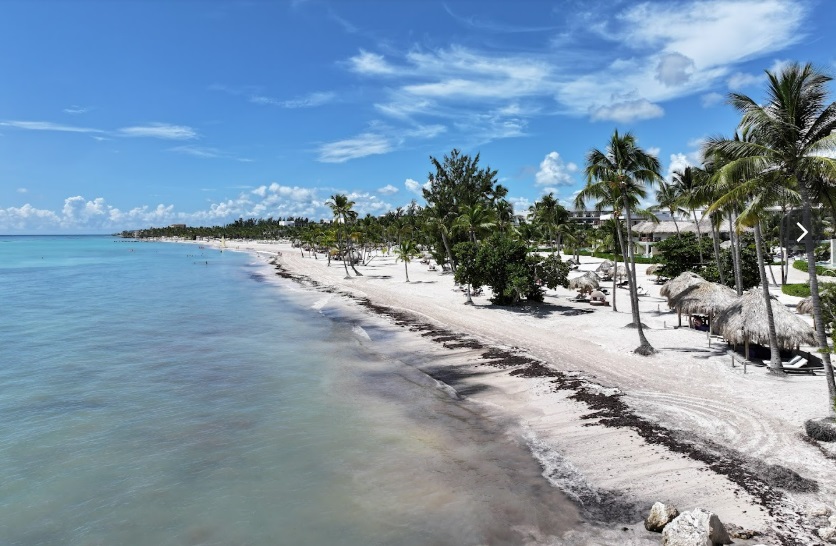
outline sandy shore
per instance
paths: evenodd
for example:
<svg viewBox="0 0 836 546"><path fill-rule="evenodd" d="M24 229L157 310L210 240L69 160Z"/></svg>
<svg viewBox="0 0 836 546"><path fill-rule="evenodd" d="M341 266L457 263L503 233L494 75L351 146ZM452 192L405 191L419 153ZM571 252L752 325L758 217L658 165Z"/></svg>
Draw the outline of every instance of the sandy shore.
<svg viewBox="0 0 836 546"><path fill-rule="evenodd" d="M591 313L577 313L589 305L570 302L571 290L548 290L544 304L525 308L491 307L488 289L469 307L450 276L413 261L409 266L410 283L404 282L404 265L382 255L359 269L364 276L347 279L341 263L312 258L285 244L227 243L230 249L258 253L265 260L274 255L284 275L314 288L350 297L369 310L410 329L421 343L436 342L458 358L435 357L425 364L431 375L452 385L463 396L496 409L512 420L544 469L544 475L584 505L590 517L613 524L635 523L655 500L673 504L683 511L701 506L718 514L722 521L762 533L753 541L737 540L737 544L820 544L816 529L827 524L823 515L836 501L836 466L828 450L803 439L804 420L824 416L827 400L824 376L774 378L763 368L733 364L725 344L716 337L709 348L706 333L676 326L677 318L658 295L659 288L639 270L639 283L650 292L639 301L643 320L649 327L647 337L660 354L646 359L630 352L638 345L635 330L623 327L631 320L627 290L618 290L618 312L600 306ZM600 260L584 257L579 272L594 270ZM800 282L805 274L791 269L791 282ZM796 299L781 296L787 305Z"/></svg>

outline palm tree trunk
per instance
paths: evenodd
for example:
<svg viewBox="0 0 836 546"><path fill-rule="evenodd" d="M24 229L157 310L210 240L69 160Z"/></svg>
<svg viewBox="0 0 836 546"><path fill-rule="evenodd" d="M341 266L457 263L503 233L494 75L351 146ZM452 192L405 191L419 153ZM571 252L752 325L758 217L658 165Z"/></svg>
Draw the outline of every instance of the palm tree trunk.
<svg viewBox="0 0 836 546"><path fill-rule="evenodd" d="M442 239L451 268L454 274L456 269L456 268L452 253L444 230L445 229L442 225L441 229L441 233Z"/></svg>
<svg viewBox="0 0 836 546"><path fill-rule="evenodd" d="M824 367L829 397L829 412L832 416L836 411L836 384L831 363L828 341L826 336L816 271L815 252L813 234L808 234L804 239L805 248L807 256L808 270L816 338L819 345L819 350ZM804 225L812 227L811 200L807 186L803 182L798 184L802 205L802 221Z"/></svg>
<svg viewBox="0 0 836 546"><path fill-rule="evenodd" d="M755 235L756 251L763 296L765 300L770 351L770 356L769 369L770 373L778 375L784 375L784 373L781 362L775 327L774 318L765 267L762 234L759 221L754 225Z"/></svg>
<svg viewBox="0 0 836 546"><path fill-rule="evenodd" d="M714 222L715 216L711 214L710 221L712 229L712 237L716 263L718 271L719 279L720 284L725 284L725 276L722 268L719 238L719 235L717 227Z"/></svg>
<svg viewBox="0 0 836 546"><path fill-rule="evenodd" d="M404 282L411 282L409 281L408 272L408 265L406 260L404 260L405 273L406 281Z"/></svg>
<svg viewBox="0 0 836 546"><path fill-rule="evenodd" d="M735 281L735 288L738 296L742 295L743 290L742 275L740 260L740 238L736 228L736 218L734 212L730 210L729 214L730 230L730 239L732 243L731 247L733 260L733 265Z"/></svg>
<svg viewBox="0 0 836 546"><path fill-rule="evenodd" d="M364 276L359 272L358 272L354 265L353 246L351 242L351 238L350 235L347 239L349 251L348 250L349 256L349 263L352 269L356 276Z"/></svg>
<svg viewBox="0 0 836 546"><path fill-rule="evenodd" d="M342 260L344 265L346 276L345 278L347 279L351 278L347 265L346 260L346 252L345 245L342 240L344 238L338 234L339 241L338 242L338 246L341 247Z"/></svg>
<svg viewBox="0 0 836 546"><path fill-rule="evenodd" d="M644 356L648 356L656 353L656 351L650 344L644 334L640 316L636 280L635 260L633 247L632 236L631 211L624 198L625 217L627 222L626 231L627 235L628 269L628 284L630 292L633 320L639 336L640 346L634 352Z"/></svg>
<svg viewBox="0 0 836 546"><path fill-rule="evenodd" d="M788 213L786 207L782 207L782 215L779 222L779 242L781 249L781 284L782 286L786 285L788 269L786 269L788 259L786 251L786 240L785 242L786 232L784 227L784 223L787 218Z"/></svg>
<svg viewBox="0 0 836 546"><path fill-rule="evenodd" d="M704 265L704 259L702 250L701 237L701 232L699 222L696 215L695 209L692 209L692 214L695 222L695 226L697 234L697 238L698 248L700 259L700 265Z"/></svg>

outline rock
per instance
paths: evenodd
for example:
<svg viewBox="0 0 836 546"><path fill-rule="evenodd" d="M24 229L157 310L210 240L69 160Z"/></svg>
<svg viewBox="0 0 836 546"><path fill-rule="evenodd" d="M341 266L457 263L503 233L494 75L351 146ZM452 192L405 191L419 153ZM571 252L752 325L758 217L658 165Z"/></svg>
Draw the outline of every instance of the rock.
<svg viewBox="0 0 836 546"><path fill-rule="evenodd" d="M832 511L827 505L821 503L817 503L810 506L807 512L810 517L827 517L831 515Z"/></svg>
<svg viewBox="0 0 836 546"><path fill-rule="evenodd" d="M717 515L711 512L699 508L691 511L682 513L667 525L662 532L663 546L713 546L731 544L732 540Z"/></svg>
<svg viewBox="0 0 836 546"><path fill-rule="evenodd" d="M818 529L818 534L826 543L836 544L836 528L830 527L822 528Z"/></svg>
<svg viewBox="0 0 836 546"><path fill-rule="evenodd" d="M651 508L649 514L644 523L645 529L654 532L662 532L665 526L678 516L680 511L675 507L666 505L660 502L656 502Z"/></svg>
<svg viewBox="0 0 836 546"><path fill-rule="evenodd" d="M759 535L761 534L758 531L746 529L743 528L734 524L726 524L725 527L727 531L731 538L736 539L742 539L747 540Z"/></svg>
<svg viewBox="0 0 836 546"><path fill-rule="evenodd" d="M833 515L828 518L830 528L831 527L836 527L836 515Z"/></svg>

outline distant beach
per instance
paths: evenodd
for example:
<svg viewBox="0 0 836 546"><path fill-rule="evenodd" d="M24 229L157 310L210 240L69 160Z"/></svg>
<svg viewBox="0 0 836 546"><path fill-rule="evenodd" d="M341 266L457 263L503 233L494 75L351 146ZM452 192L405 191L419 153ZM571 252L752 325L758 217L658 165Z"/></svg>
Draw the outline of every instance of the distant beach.
<svg viewBox="0 0 836 546"><path fill-rule="evenodd" d="M677 316L659 296L659 285L639 267L638 282L649 293L639 301L649 340L661 353L649 359L634 355L635 331L624 326L630 321L628 291L617 289L619 312L568 301L575 292L560 288L548 291L543 304L518 308L489 306L489 291L475 298L474 306L464 306L465 297L450 275L415 261L409 264L410 283L404 282L404 267L390 256L379 255L361 269L363 276L346 279L341 263L313 257L289 244L227 241L227 249L256 253L275 267L277 275L297 281L301 286L348 298L368 311L413 332L414 345L400 351L428 351L423 370L454 388L465 399L495 409L516 426L548 480L574 498L589 517L612 522L639 521L656 500L676 505L681 511L699 507L715 512L723 522L761 533L751 544L817 543L816 518L833 509L836 485L832 454L802 440L804 420L820 417L827 395L823 377L812 375L774 378L761 367L743 366L739 357L733 361L726 343L715 336L709 348L707 332L677 325ZM583 256L577 274L595 269L601 260ZM800 282L805 274L791 269L792 282ZM785 305L794 304L799 298L780 296ZM426 349L432 343L446 354Z"/></svg>

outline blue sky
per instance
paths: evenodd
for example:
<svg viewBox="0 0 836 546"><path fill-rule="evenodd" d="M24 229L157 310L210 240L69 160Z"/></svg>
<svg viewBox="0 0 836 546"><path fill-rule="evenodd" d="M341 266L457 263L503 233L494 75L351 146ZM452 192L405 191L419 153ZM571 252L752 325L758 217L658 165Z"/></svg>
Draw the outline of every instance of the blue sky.
<svg viewBox="0 0 836 546"><path fill-rule="evenodd" d="M765 71L790 60L809 62L836 74L836 3L789 0L616 2L610 0L437 2L430 0L161 1L3 0L0 11L0 233L102 233L182 222L192 225L223 224L240 217L330 216L324 202L335 192L350 194L359 213L379 214L417 198L430 170L429 156L441 157L454 147L481 156L481 164L495 168L519 211L550 190L567 203L581 186L584 156L593 147L603 148L614 129L634 132L642 146L659 156L665 171L693 162L702 137L731 134L739 117L723 101L731 90L762 98Z"/></svg>

